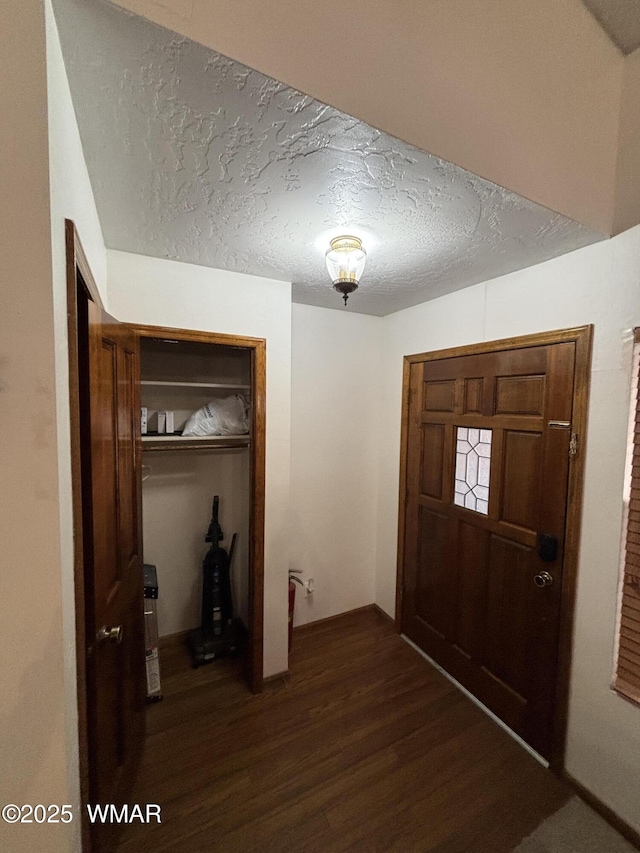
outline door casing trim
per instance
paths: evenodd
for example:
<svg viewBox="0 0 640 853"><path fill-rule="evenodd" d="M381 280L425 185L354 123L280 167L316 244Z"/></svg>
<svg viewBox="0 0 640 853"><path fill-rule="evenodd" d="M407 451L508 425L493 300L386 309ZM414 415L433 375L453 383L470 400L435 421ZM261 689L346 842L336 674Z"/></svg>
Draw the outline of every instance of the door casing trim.
<svg viewBox="0 0 640 853"><path fill-rule="evenodd" d="M592 324L583 326L551 331L404 356L403 364L398 525L395 623L397 633L402 633L402 609L407 491L407 474L410 374L412 365L441 359L570 342L575 342L575 356L572 431L579 435L579 451L570 463L565 528L565 545L560 613L557 667L549 765L554 772L561 772L564 766L568 712L575 600L582 512L593 329Z"/></svg>
<svg viewBox="0 0 640 853"><path fill-rule="evenodd" d="M100 294L73 221L65 219L67 314L69 377L71 474L72 494L74 585L76 639L75 643L78 721L79 770L81 813L81 840L83 853L91 853L92 847L91 829L85 806L90 796L89 736L87 690L84 553L81 447L81 417L79 373L79 285L82 285L82 298L95 303L99 308L104 309Z"/></svg>

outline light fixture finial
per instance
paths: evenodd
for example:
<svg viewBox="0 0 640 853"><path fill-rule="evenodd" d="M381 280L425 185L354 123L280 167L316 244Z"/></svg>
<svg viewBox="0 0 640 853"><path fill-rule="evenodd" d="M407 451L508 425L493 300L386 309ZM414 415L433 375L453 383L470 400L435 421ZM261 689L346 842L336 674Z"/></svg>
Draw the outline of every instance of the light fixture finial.
<svg viewBox="0 0 640 853"><path fill-rule="evenodd" d="M328 272L332 279L334 289L342 295L346 306L349 295L358 288L360 278L363 272L366 261L366 253L359 238L352 236L340 236L330 240L330 247L325 256Z"/></svg>

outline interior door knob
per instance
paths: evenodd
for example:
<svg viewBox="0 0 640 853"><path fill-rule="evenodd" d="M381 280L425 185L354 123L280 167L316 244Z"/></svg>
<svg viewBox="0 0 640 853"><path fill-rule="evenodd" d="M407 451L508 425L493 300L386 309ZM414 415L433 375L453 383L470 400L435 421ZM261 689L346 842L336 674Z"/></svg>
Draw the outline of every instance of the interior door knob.
<svg viewBox="0 0 640 853"><path fill-rule="evenodd" d="M121 625L113 627L102 626L97 633L96 637L99 642L105 642L110 641L118 643L121 643L123 636L123 630Z"/></svg>
<svg viewBox="0 0 640 853"><path fill-rule="evenodd" d="M545 587L551 585L553 581L553 577L546 570L534 576L534 583L539 587Z"/></svg>

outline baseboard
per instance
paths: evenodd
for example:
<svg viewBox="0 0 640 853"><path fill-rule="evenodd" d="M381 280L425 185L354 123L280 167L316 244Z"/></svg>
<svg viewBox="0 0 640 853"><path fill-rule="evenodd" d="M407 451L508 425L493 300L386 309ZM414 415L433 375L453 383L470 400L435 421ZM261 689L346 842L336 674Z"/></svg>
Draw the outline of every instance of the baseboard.
<svg viewBox="0 0 640 853"><path fill-rule="evenodd" d="M294 626L294 634L305 631L312 628L319 627L336 620L373 610L377 607L375 604L369 604L367 605L317 620L298 626Z"/></svg>
<svg viewBox="0 0 640 853"><path fill-rule="evenodd" d="M373 609L388 622L395 630L395 619L388 614L378 605L374 603L373 605Z"/></svg>
<svg viewBox="0 0 640 853"><path fill-rule="evenodd" d="M280 681L286 683L290 677L291 673L289 669L280 672L272 675L263 679L263 685L266 686L275 682Z"/></svg>
<svg viewBox="0 0 640 853"><path fill-rule="evenodd" d="M187 639L192 629L187 630L164 636L159 638L159 649L164 649L185 644Z"/></svg>
<svg viewBox="0 0 640 853"><path fill-rule="evenodd" d="M566 770L562 770L561 776L575 791L578 796L599 814L628 841L640 850L640 834L595 795L581 784L570 774Z"/></svg>

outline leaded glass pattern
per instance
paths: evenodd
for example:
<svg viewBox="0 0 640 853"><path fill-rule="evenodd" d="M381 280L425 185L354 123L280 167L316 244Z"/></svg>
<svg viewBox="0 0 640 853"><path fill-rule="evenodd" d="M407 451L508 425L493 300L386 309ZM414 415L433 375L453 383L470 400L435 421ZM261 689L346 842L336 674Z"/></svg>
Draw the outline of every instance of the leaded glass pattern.
<svg viewBox="0 0 640 853"><path fill-rule="evenodd" d="M454 504L485 515L488 515L492 433L491 429L484 429L457 427L455 483Z"/></svg>

